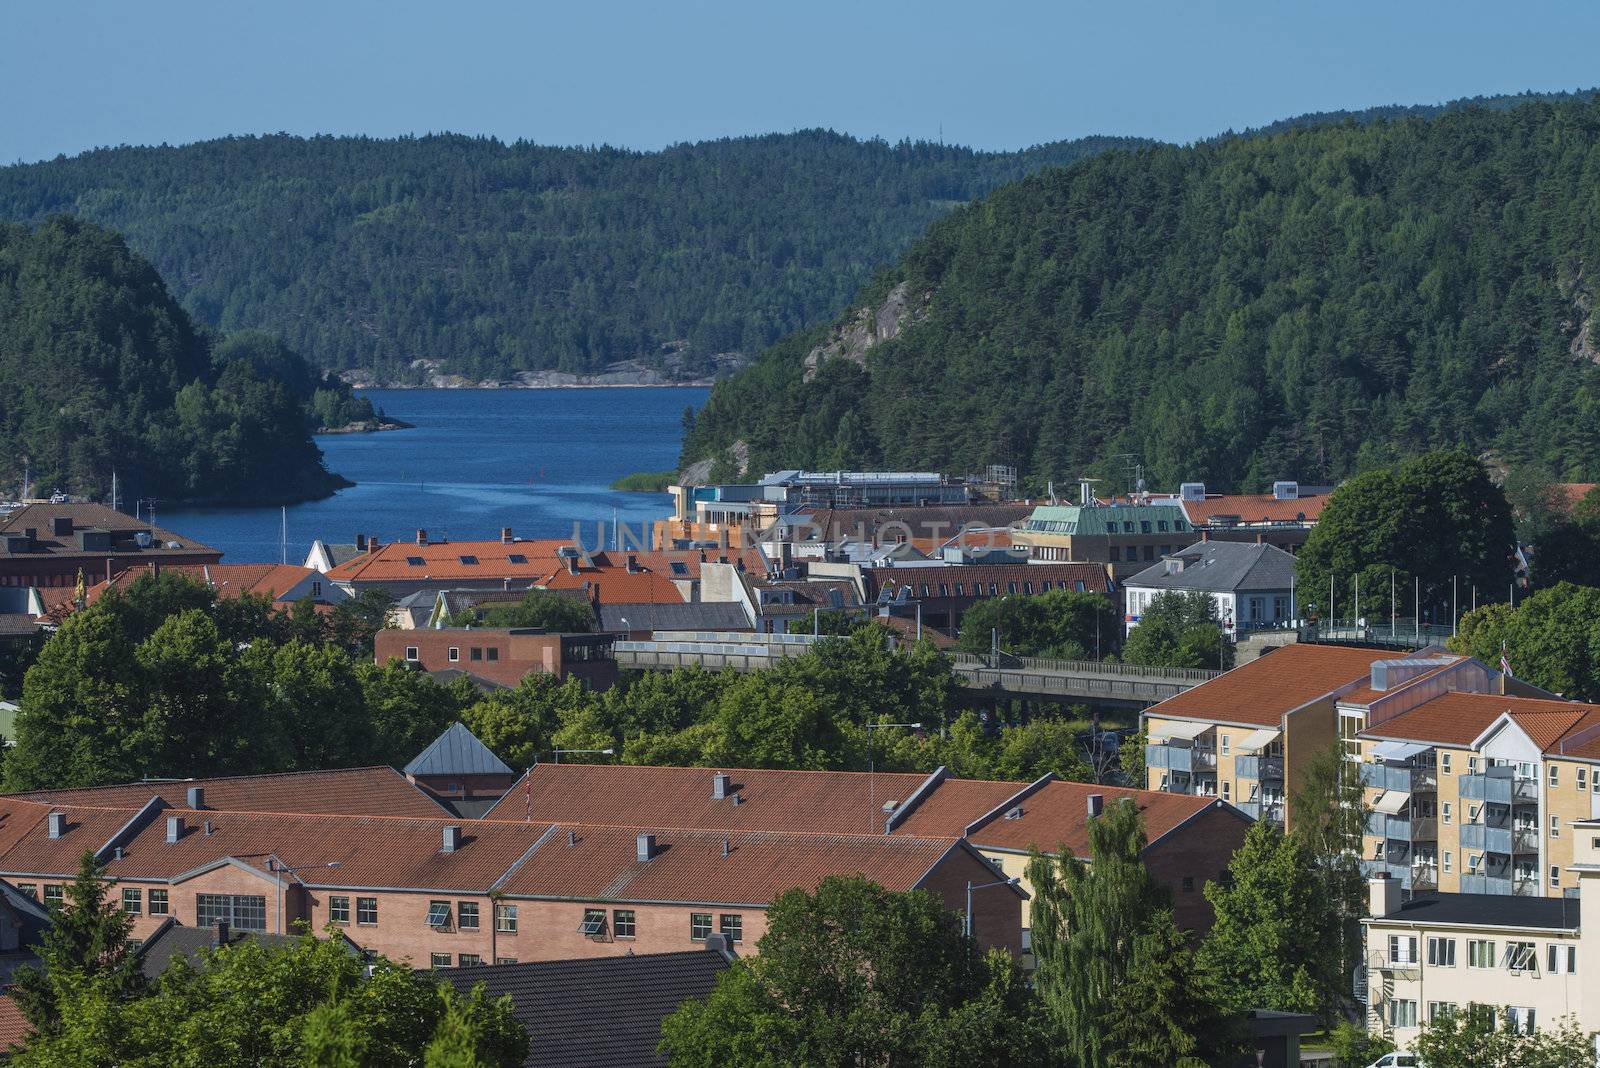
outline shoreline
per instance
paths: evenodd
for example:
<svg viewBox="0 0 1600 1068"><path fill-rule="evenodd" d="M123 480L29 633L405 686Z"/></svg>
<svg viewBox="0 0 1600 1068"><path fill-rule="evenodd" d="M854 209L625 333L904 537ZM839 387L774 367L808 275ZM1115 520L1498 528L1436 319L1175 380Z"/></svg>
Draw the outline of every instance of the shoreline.
<svg viewBox="0 0 1600 1068"><path fill-rule="evenodd" d="M457 392L515 390L568 390L693 388L708 389L714 385L715 380L661 383L548 383L531 385L514 383L478 383L458 385L428 385L385 383L361 384L351 384L352 390L392 390Z"/></svg>

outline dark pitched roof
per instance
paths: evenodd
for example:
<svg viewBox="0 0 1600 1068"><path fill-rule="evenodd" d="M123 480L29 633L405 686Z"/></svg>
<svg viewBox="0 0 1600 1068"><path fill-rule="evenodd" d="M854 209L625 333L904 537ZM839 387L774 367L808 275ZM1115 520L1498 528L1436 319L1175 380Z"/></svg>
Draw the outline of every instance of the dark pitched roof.
<svg viewBox="0 0 1600 1068"><path fill-rule="evenodd" d="M449 727L430 745L406 766L404 770L408 776L512 775L512 770L497 757L463 723L457 722Z"/></svg>
<svg viewBox="0 0 1600 1068"><path fill-rule="evenodd" d="M481 982L491 999L510 994L517 1019L527 1028L530 1041L526 1065L554 1068L600 1065L621 1067L665 1065L667 1059L658 1053L662 1019L686 999L706 997L730 962L720 953L710 950L445 969L437 974L465 993Z"/></svg>
<svg viewBox="0 0 1600 1068"><path fill-rule="evenodd" d="M215 929L182 926L169 921L161 927L140 947L141 969L147 979L156 979L170 967L174 959L181 957L187 958L191 964L198 964L204 952L215 946ZM231 945L247 939L253 940L270 949L286 949L298 940L295 936L232 930L228 933L227 944Z"/></svg>
<svg viewBox="0 0 1600 1068"><path fill-rule="evenodd" d="M1455 924L1485 927L1537 928L1577 931L1579 925L1579 901L1563 897L1541 898L1483 894L1441 893L1416 897L1402 903L1399 913L1375 918L1372 922L1401 921L1410 923Z"/></svg>
<svg viewBox="0 0 1600 1068"><path fill-rule="evenodd" d="M602 604L598 606L600 629L605 631L676 630L701 631L745 631L753 629L742 607L736 602L702 602L675 603L628 603Z"/></svg>
<svg viewBox="0 0 1600 1068"><path fill-rule="evenodd" d="M156 527L103 505L92 503L72 503L56 504L39 503L27 505L0 519L0 534L20 534L30 528L35 530L35 546L23 555L41 555L102 557L112 555L125 559L131 554L156 559L204 554L221 555L220 551L164 528ZM85 550L79 547L77 534L84 530L110 533L114 547L107 550ZM56 518L71 520L72 533L59 536L53 533ZM152 544L147 548L138 548L132 540L139 532L149 532ZM9 555L1 544L0 555ZM177 550L167 548L172 543L178 544Z"/></svg>
<svg viewBox="0 0 1600 1068"><path fill-rule="evenodd" d="M1295 564L1293 555L1273 545L1218 541L1195 543L1124 580L1124 585L1169 590L1237 591L1291 589ZM1182 568L1169 572L1168 560L1180 562Z"/></svg>

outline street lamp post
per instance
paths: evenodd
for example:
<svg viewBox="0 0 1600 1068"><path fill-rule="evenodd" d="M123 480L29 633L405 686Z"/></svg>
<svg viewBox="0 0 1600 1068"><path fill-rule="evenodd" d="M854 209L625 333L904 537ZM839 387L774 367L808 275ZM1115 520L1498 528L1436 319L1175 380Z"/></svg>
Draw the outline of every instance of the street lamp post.
<svg viewBox="0 0 1600 1068"><path fill-rule="evenodd" d="M891 727L918 729L922 728L922 723L873 723L869 722L866 726L867 738L867 752L869 763L869 818L868 833L872 833L876 822L875 796L874 763L872 748L872 730Z"/></svg>
<svg viewBox="0 0 1600 1068"><path fill-rule="evenodd" d="M1007 879L976 885L969 880L966 885L966 905L964 923L964 934L970 938L973 932L972 907L972 895L976 891L1001 886L1014 886L1020 882L1020 877L1012 877Z"/></svg>
<svg viewBox="0 0 1600 1068"><path fill-rule="evenodd" d="M277 875L293 875L299 872L323 868L332 869L339 868L341 862L337 861L293 867L282 865L272 857L268 857L268 872ZM277 934L283 934L283 880L278 878L277 885L275 926Z"/></svg>

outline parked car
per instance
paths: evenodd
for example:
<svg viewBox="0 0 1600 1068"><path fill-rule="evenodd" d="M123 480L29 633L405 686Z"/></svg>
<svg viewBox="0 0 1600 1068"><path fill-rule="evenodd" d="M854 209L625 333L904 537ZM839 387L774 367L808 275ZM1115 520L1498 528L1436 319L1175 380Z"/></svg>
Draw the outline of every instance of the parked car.
<svg viewBox="0 0 1600 1068"><path fill-rule="evenodd" d="M1415 1054L1403 1052L1394 1052L1385 1055L1370 1064L1367 1068L1425 1068L1424 1064Z"/></svg>

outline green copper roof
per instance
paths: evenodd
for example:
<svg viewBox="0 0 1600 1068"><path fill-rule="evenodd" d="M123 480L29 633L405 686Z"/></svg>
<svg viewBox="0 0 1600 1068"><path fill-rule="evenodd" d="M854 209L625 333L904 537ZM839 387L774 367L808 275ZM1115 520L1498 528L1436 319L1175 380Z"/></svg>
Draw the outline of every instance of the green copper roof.
<svg viewBox="0 0 1600 1068"><path fill-rule="evenodd" d="M1024 524L1024 530L1041 533L1082 536L1104 536L1112 534L1151 534L1190 531L1181 508L1170 505L1065 506L1052 505L1036 507Z"/></svg>

